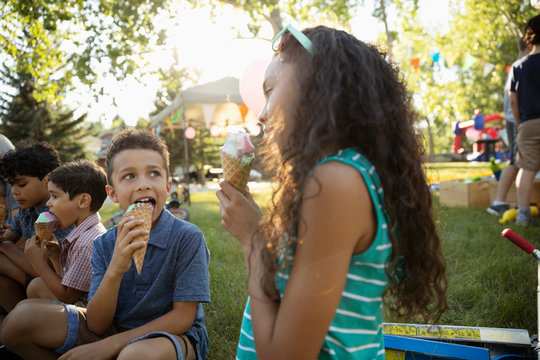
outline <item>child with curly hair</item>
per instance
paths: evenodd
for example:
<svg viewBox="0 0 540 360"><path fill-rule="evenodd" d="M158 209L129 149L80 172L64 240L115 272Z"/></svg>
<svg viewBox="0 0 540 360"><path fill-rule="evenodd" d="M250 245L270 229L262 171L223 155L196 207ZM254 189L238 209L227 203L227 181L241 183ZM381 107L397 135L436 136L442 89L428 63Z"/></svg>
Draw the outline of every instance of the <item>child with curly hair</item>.
<svg viewBox="0 0 540 360"><path fill-rule="evenodd" d="M18 302L26 298L26 289L29 283L37 274L31 263L24 253L25 243L31 240L35 233L34 224L40 213L50 210L46 205L49 195L47 185L47 175L60 165L60 158L56 149L50 144L43 142L27 142L20 145L15 149L6 153L0 161L0 170L3 176L11 185L11 191L20 208L9 227L5 230L0 238L0 307L7 312L11 311ZM61 242L69 233L71 229L59 229L54 230L55 237Z"/></svg>
<svg viewBox="0 0 540 360"><path fill-rule="evenodd" d="M421 142L414 126L416 118L409 95L396 69L376 47L362 42L346 32L320 26L300 31L288 26L277 37L280 41L273 59L267 67L263 87L266 103L258 119L267 132L263 149L269 168L276 169L276 187L264 217L248 191L243 195L225 181L218 192L223 225L242 245L247 269L249 298L244 314L237 353L237 359L384 359L382 324L383 300L388 310L404 317L423 315L427 320L437 319L446 308L446 267L432 214L432 199L423 169Z"/></svg>

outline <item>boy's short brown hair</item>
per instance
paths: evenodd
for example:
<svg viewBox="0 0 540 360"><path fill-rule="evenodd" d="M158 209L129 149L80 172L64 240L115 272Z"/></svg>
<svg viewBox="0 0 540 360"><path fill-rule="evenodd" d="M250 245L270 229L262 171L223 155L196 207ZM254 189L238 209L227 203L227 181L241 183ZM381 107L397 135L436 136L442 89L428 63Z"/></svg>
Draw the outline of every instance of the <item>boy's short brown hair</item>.
<svg viewBox="0 0 540 360"><path fill-rule="evenodd" d="M86 193L91 196L90 210L95 213L101 208L107 196L106 188L107 180L105 172L100 166L91 161L86 160L82 160L68 163L53 170L48 177L48 181L52 183L63 191L69 194L70 201L79 194Z"/></svg>
<svg viewBox="0 0 540 360"><path fill-rule="evenodd" d="M155 151L161 155L166 172L167 178L169 177L169 152L167 146L163 140L149 131L137 129L127 129L114 136L106 152L106 161L107 177L109 185L113 186L112 182L113 162L116 155L122 151L130 149L138 150L143 149Z"/></svg>

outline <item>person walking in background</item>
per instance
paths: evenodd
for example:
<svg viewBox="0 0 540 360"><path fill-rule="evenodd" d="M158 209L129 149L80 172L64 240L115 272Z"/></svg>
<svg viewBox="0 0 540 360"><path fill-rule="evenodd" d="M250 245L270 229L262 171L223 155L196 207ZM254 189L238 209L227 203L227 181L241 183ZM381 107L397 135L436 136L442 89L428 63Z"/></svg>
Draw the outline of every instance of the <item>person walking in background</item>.
<svg viewBox="0 0 540 360"><path fill-rule="evenodd" d="M510 94L511 72L509 72L505 83L504 92L504 110L508 142L508 146L510 150L510 159L509 163L503 171L499 179L496 198L487 209L488 212L494 215L500 215L510 208L506 200L507 195L513 183L514 183L519 170L515 163L517 151L517 143L516 139L517 135L517 128L510 104ZM519 51L517 60L512 65L512 67L516 65L518 61L530 51L530 46L521 38L518 44Z"/></svg>
<svg viewBox="0 0 540 360"><path fill-rule="evenodd" d="M530 54L519 60L511 69L510 99L512 112L518 125L517 145L518 151L516 165L521 169L517 177L518 201L519 210L515 224L527 226L532 219L530 208L531 192L532 184L536 174L540 168L540 14L528 20L525 29L524 40L530 47Z"/></svg>
<svg viewBox="0 0 540 360"><path fill-rule="evenodd" d="M259 118L267 133L263 150L268 169L276 169L276 187L267 213L264 217L248 189L245 196L227 182L220 182L221 190L217 191L223 227L242 244L248 275L249 299L244 313L236 359L385 359L382 326L382 304L384 295L389 309L407 317L423 315L427 320L437 319L446 308L446 267L432 215L432 198L423 172L421 143L414 126L416 116L412 108L411 99L395 68L376 47L360 41L348 33L321 26L300 31L288 25L273 42L281 40L266 72L263 86L266 102Z"/></svg>

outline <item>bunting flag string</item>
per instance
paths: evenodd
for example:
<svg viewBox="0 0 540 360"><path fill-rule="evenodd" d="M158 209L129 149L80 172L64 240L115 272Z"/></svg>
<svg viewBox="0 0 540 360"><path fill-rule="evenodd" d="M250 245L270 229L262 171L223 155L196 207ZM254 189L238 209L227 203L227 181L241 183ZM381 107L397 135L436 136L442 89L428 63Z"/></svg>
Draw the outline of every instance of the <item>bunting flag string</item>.
<svg viewBox="0 0 540 360"><path fill-rule="evenodd" d="M483 59L468 53L457 51L450 51L443 54L439 51L435 51L426 56L422 56L411 58L410 63L416 73L420 70L420 65L425 63L425 61L431 60L432 64L440 65L446 62L446 67L450 68L456 64L457 60L461 57L463 57L460 68L461 71L467 71L477 64L483 64L483 77L487 77L498 65L484 60ZM506 72L508 73L510 69L510 65L502 65L506 67Z"/></svg>
<svg viewBox="0 0 540 360"><path fill-rule="evenodd" d="M159 138L161 128L162 126L162 122L159 122L157 126L156 132L156 136L158 136Z"/></svg>

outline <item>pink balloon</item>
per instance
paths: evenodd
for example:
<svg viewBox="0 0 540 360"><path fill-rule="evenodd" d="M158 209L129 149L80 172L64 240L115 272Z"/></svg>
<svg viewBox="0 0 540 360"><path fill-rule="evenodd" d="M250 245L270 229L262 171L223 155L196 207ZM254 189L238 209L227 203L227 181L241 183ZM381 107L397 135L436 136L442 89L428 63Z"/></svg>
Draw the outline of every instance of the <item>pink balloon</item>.
<svg viewBox="0 0 540 360"><path fill-rule="evenodd" d="M216 125L212 125L210 128L210 132L211 136L216 137L220 136L221 131L221 127L220 127Z"/></svg>
<svg viewBox="0 0 540 360"><path fill-rule="evenodd" d="M270 60L268 59L262 59L250 64L246 69L239 81L239 89L242 100L247 107L253 112L258 115L263 108L265 100L262 85L264 81L264 74L267 66Z"/></svg>
<svg viewBox="0 0 540 360"><path fill-rule="evenodd" d="M185 131L185 137L190 140L195 138L196 134L196 130L192 127L187 127Z"/></svg>

